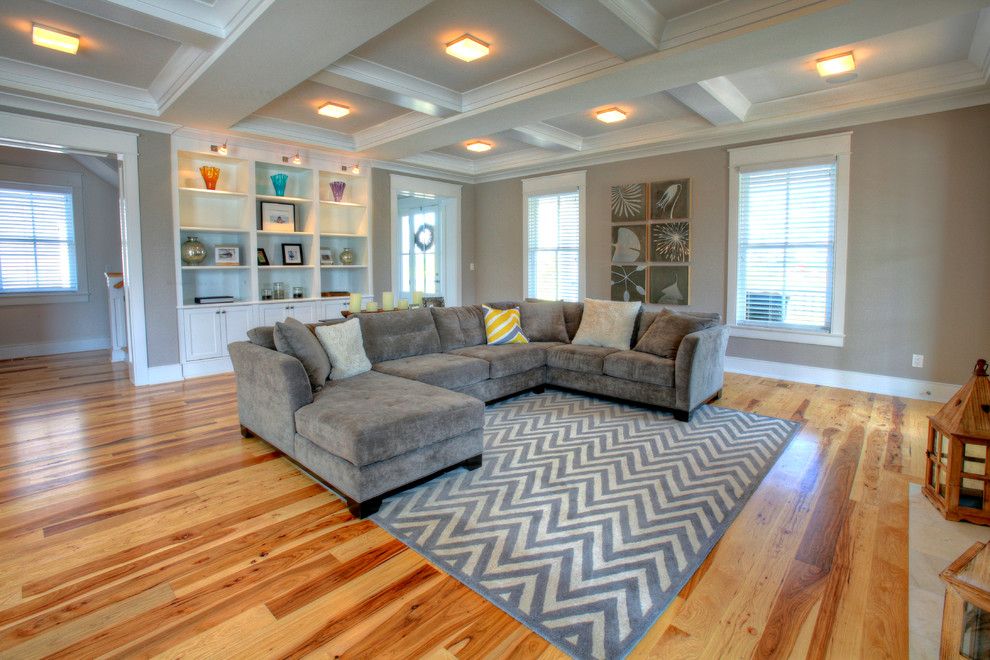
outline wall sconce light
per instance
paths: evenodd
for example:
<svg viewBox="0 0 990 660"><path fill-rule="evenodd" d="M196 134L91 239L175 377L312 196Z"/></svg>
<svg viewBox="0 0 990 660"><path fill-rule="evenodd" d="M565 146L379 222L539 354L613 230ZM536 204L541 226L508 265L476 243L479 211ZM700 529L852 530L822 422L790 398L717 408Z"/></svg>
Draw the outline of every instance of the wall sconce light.
<svg viewBox="0 0 990 660"><path fill-rule="evenodd" d="M282 163L287 163L291 162L293 164L297 165L301 164L302 160L299 153L297 152L292 156L282 156Z"/></svg>
<svg viewBox="0 0 990 660"><path fill-rule="evenodd" d="M358 164L355 164L351 166L345 165L340 166L341 171L345 173L349 172L356 175L360 174L360 168Z"/></svg>
<svg viewBox="0 0 990 660"><path fill-rule="evenodd" d="M210 151L216 153L223 156L228 155L228 148L227 141L226 139L222 145L210 145Z"/></svg>

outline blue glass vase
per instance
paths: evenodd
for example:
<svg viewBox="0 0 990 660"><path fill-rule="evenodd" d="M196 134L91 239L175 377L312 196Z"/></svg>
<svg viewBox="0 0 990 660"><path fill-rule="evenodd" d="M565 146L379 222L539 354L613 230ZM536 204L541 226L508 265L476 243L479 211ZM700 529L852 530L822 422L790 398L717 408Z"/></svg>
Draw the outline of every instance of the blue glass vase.
<svg viewBox="0 0 990 660"><path fill-rule="evenodd" d="M274 188L275 196L284 196L285 192L288 175L284 173L278 173L271 176L271 180Z"/></svg>

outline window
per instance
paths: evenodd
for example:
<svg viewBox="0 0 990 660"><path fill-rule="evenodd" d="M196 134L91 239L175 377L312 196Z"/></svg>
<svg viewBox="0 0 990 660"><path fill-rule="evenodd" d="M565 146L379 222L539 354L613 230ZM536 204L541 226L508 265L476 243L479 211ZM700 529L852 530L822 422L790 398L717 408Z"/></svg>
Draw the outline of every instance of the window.
<svg viewBox="0 0 990 660"><path fill-rule="evenodd" d="M730 150L730 261L729 320L736 336L841 346L843 334L848 182L849 134L836 135Z"/></svg>
<svg viewBox="0 0 990 660"><path fill-rule="evenodd" d="M584 259L585 175L583 171L523 181L524 200L525 292L526 297L553 300L579 301L584 295Z"/></svg>

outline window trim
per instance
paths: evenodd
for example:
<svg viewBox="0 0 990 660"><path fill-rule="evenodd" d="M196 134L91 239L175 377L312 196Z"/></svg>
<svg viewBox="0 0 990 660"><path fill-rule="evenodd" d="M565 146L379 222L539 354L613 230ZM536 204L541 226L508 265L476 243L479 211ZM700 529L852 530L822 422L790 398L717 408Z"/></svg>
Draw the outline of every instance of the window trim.
<svg viewBox="0 0 990 660"><path fill-rule="evenodd" d="M587 170L580 170L522 180L522 299L527 298L529 289L529 269L528 198L533 195L563 193L578 190L579 205L578 300L583 301L585 297L586 285L587 227L586 217L587 191L586 183Z"/></svg>
<svg viewBox="0 0 990 660"><path fill-rule="evenodd" d="M727 265L727 320L732 336L766 340L840 347L844 346L844 339L848 238L850 158L852 132L843 132L818 137L797 139L729 150L729 211ZM739 171L786 166L794 166L810 162L820 162L824 158L834 159L836 163L836 203L831 322L830 332L820 332L782 328L739 326L737 314L739 231Z"/></svg>
<svg viewBox="0 0 990 660"><path fill-rule="evenodd" d="M82 194L82 177L79 173L9 165L0 165L0 187L7 183L44 189L68 188L72 190L77 283L76 292L50 292L0 293L0 306L32 305L66 303L84 303L90 301L90 295L86 257Z"/></svg>

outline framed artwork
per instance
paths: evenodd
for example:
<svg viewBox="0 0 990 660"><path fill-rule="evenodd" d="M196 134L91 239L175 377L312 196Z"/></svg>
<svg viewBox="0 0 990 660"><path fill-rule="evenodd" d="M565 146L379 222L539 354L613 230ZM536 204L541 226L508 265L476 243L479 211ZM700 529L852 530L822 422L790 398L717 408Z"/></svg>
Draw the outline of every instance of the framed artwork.
<svg viewBox="0 0 990 660"><path fill-rule="evenodd" d="M649 251L646 238L647 232L647 225L612 225L612 263L628 263L649 261Z"/></svg>
<svg viewBox="0 0 990 660"><path fill-rule="evenodd" d="M656 266L650 265L648 269L649 291L649 303L671 305L686 305L690 303L690 266Z"/></svg>
<svg viewBox="0 0 990 660"><path fill-rule="evenodd" d="M637 183L611 187L611 216L613 222L627 222L647 219L648 187L647 183Z"/></svg>
<svg viewBox="0 0 990 660"><path fill-rule="evenodd" d="M663 222L650 225L650 254L649 261L679 263L687 262L690 258L690 226L688 222Z"/></svg>
<svg viewBox="0 0 990 660"><path fill-rule="evenodd" d="M261 223L260 230L265 231L288 233L292 233L296 231L295 219L295 205L290 203L274 202L260 202L260 207Z"/></svg>
<svg viewBox="0 0 990 660"><path fill-rule="evenodd" d="M610 281L611 289L611 300L628 302L635 301L646 302L646 287L647 265L612 265Z"/></svg>
<svg viewBox="0 0 990 660"><path fill-rule="evenodd" d="M268 257L264 248L257 248L257 265L262 266L269 266L270 264Z"/></svg>
<svg viewBox="0 0 990 660"><path fill-rule="evenodd" d="M302 244L298 243L284 243L280 245L282 250L283 265L303 265L303 261Z"/></svg>
<svg viewBox="0 0 990 660"><path fill-rule="evenodd" d="M215 253L214 265L228 265L235 266L240 265L240 250L239 246L218 245L214 247Z"/></svg>
<svg viewBox="0 0 990 660"><path fill-rule="evenodd" d="M650 185L650 218L656 220L681 220L690 218L691 185L690 178L655 182Z"/></svg>
<svg viewBox="0 0 990 660"><path fill-rule="evenodd" d="M333 253L331 248L325 247L320 247L320 265L332 265L335 263Z"/></svg>

